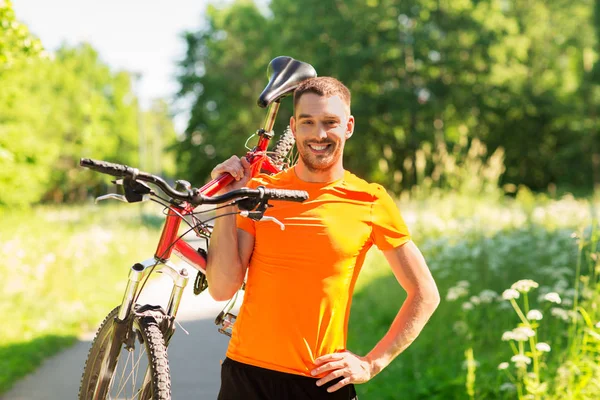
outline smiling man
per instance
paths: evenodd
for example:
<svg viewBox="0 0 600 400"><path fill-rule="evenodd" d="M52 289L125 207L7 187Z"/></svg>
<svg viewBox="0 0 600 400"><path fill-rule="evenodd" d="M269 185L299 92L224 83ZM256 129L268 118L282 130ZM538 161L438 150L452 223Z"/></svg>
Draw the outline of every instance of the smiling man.
<svg viewBox="0 0 600 400"><path fill-rule="evenodd" d="M439 303L439 294L425 261L410 236L400 212L383 187L368 183L344 169L342 157L345 143L354 133L354 119L350 111L351 94L339 80L327 76L305 80L296 90L294 96L294 115L290 121L300 157L297 165L273 176L262 175L251 180L248 161L233 157L214 168L213 178L227 171L237 179L225 191L245 186L254 187L261 185L274 188L306 190L311 198L303 203L277 202L267 213L285 224L286 229L281 232L276 224L257 222L240 217L224 216L216 220L210 244L207 271L210 293L217 300L229 299L239 289L247 273L245 298L235 325L225 361L222 366L220 400L252 399L356 399L355 384L368 382L415 340ZM357 355L347 350L347 328L353 290L367 252L374 245L382 250L395 276L408 295L388 331L367 355ZM236 212L232 207L217 210L218 215Z"/></svg>

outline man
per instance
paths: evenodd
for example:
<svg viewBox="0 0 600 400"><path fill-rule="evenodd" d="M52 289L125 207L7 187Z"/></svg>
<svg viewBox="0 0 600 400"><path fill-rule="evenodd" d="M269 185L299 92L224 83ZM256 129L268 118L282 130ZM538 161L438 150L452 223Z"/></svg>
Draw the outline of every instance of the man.
<svg viewBox="0 0 600 400"><path fill-rule="evenodd" d="M356 399L354 384L367 382L384 368L416 338L439 303L439 295L434 281L420 252L410 239L409 233L394 202L381 186L365 182L344 169L342 156L345 143L353 134L355 121L350 112L350 92L340 81L329 77L318 77L303 81L294 93L294 114L289 121L300 157L297 165L274 176L261 176L249 181L249 163L235 156L214 168L213 177L229 172L236 180L222 191L261 185L276 188L306 190L311 198L303 203L277 202L266 213L286 224L283 232L275 223L254 221L230 215L217 218L211 239L207 269L210 294L217 300L228 300L239 289L248 272L244 301L237 319L222 370L220 399ZM382 250L399 283L407 292L408 296L386 334L366 356L359 356L346 349L347 326L353 289L367 250L374 244ZM216 210L219 215L235 212L233 207Z"/></svg>

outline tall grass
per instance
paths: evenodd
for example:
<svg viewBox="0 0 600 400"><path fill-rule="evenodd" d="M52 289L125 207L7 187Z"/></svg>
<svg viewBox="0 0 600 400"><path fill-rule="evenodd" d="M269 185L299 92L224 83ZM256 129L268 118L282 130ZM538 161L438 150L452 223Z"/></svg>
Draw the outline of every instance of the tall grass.
<svg viewBox="0 0 600 400"><path fill-rule="evenodd" d="M441 197L434 204L410 203L403 206L403 212L411 227L415 241L425 255L443 297L442 303L415 343L369 384L359 386L359 396L380 399L512 399L517 398L592 399L598 377L592 363L598 361L596 337L598 332L597 295L596 278L598 274L594 249L582 255L580 237L572 234L580 226L588 227L584 249L591 247L592 210L588 202L576 200L569 196L557 201L530 194L525 199L535 198L533 204L524 202L522 194L515 200L489 201L457 196ZM404 299L403 292L379 254L373 254L359 280L350 321L349 348L359 354L368 352L384 334ZM527 305L521 303L521 319L509 300L503 299L502 293L517 281L531 279L538 287L531 290ZM535 332L534 341L528 336L526 342L502 341L504 333L518 327L519 323ZM522 358L511 360L518 353L531 359L526 369L516 365ZM561 297L561 304L550 303L543 298L553 291ZM543 315L542 321L535 320L536 312L526 317L533 308ZM525 301L524 293L519 292L521 301Z"/></svg>
<svg viewBox="0 0 600 400"><path fill-rule="evenodd" d="M31 371L44 359L72 343L79 334L95 329L106 313L120 301L130 265L151 256L159 234L156 226L146 223L137 206L122 206L38 208L30 212L4 213L0 219L0 281L3 289L0 299L0 386L0 393L4 392L20 377Z"/></svg>

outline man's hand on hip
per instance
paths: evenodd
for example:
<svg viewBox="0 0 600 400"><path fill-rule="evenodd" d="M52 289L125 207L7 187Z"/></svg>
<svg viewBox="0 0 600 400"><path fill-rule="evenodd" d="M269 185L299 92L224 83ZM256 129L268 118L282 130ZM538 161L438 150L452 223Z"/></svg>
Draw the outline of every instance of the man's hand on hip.
<svg viewBox="0 0 600 400"><path fill-rule="evenodd" d="M335 379L343 376L344 378L327 389L328 392L333 392L349 384L360 383L364 383L372 379L371 366L366 357L361 357L349 351L344 352L336 353L321 356L315 360L316 368L310 373L314 376L330 371L330 373L317 381L316 385L321 386Z"/></svg>

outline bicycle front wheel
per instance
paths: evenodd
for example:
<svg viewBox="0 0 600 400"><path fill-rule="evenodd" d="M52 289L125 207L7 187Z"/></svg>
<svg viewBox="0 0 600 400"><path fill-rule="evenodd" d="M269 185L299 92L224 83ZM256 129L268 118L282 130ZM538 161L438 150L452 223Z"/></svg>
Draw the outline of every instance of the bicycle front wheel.
<svg viewBox="0 0 600 400"><path fill-rule="evenodd" d="M152 319L138 316L134 317L129 331L126 335L119 331L119 324L115 320L118 314L119 306L109 313L100 327L93 341L86 363L79 392L79 400L125 399L164 400L171 400L171 385L167 352L163 335L157 323Z"/></svg>

